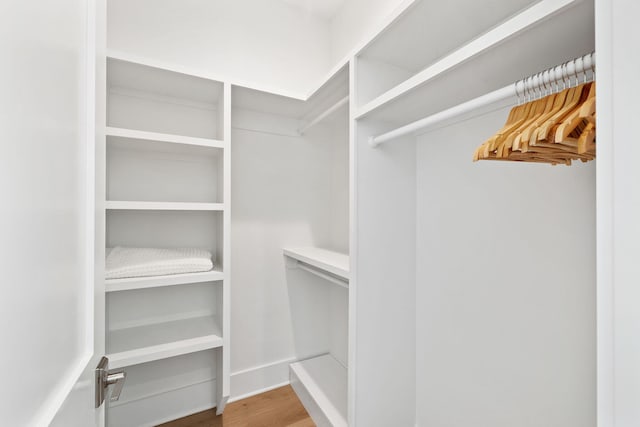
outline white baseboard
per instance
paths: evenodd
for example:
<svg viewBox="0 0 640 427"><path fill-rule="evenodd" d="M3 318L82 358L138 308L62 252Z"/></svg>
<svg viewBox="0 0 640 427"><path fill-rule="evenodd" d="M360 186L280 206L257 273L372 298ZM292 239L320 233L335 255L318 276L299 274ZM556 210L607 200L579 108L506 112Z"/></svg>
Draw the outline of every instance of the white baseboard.
<svg viewBox="0 0 640 427"><path fill-rule="evenodd" d="M118 402L109 408L107 419L107 427L150 427L210 409L216 406L215 394L216 386L215 379L212 379L170 390L159 390L158 392L129 401ZM231 395L229 402L240 400L255 395L289 384L289 365L297 361L297 358L289 358L236 372L231 374Z"/></svg>
<svg viewBox="0 0 640 427"><path fill-rule="evenodd" d="M297 361L297 358L288 358L282 360L231 373L231 396L229 402L236 401L280 387L289 384L289 365Z"/></svg>
<svg viewBox="0 0 640 427"><path fill-rule="evenodd" d="M216 385L215 380L209 380L175 389L162 392L142 398L119 404L110 408L107 412L107 427L150 427L216 407L215 395Z"/></svg>

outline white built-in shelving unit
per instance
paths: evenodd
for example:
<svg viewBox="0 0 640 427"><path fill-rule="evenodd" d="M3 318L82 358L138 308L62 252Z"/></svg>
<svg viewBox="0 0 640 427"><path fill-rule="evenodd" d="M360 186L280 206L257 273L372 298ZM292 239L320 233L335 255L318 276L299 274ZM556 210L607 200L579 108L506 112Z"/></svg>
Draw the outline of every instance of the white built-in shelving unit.
<svg viewBox="0 0 640 427"><path fill-rule="evenodd" d="M593 359L593 282L593 222L589 208L594 196L592 165L576 165L564 170L510 163L481 165L470 162L473 150L500 128L517 99L501 100L428 128L422 127L374 149L369 139L431 116L594 50L594 3L587 0L496 0L489 3L460 0L437 2L417 0L355 54L353 137L354 159L351 281L349 285L351 317L348 424L366 426L453 424L470 425L481 419L488 425L516 425L523 420L500 411L475 410L491 406L498 394L513 414L532 413L563 400L561 413L542 413L537 424L593 424L596 417L583 415L593 409L594 394ZM564 226L563 242L568 246L560 253L571 253L574 261L551 267L545 264L558 245L549 245L558 220L578 227L572 233ZM518 385L518 393L492 386L489 399L480 388L470 393L459 393L467 384L510 382L514 371L529 373ZM523 397L551 387L571 387L571 399L531 399ZM523 265L509 260L513 254L536 267L526 279L519 277ZM549 348L545 361L523 348ZM571 312L576 294L586 302L581 313ZM504 341L505 331L522 331L534 324L531 336L514 333ZM554 225L527 226L542 218L553 218ZM564 370L563 360L575 360L579 370ZM497 217L514 219L496 226L484 226ZM507 360L518 360L517 370L505 366ZM519 234L503 233L498 230L519 229ZM565 298L556 290L572 288ZM548 324L538 323L542 312L548 320ZM531 298L540 303L532 311ZM464 414L449 409L465 408ZM474 354L481 347L483 355Z"/></svg>
<svg viewBox="0 0 640 427"><path fill-rule="evenodd" d="M105 280L107 323L107 351L111 368L125 368L129 374L121 401L110 405L107 412L108 425L122 427L141 422L139 416L131 416L132 407L138 415L148 407L163 407L153 418L153 422L165 421L193 412L203 406L216 406L221 413L230 394L229 366L230 148L230 85L220 82L171 70L149 63L139 63L112 56L107 59L106 198L106 246L169 247L195 247L207 249L213 254L214 269L207 272ZM193 401L193 405L178 405L164 400L177 393ZM160 391L157 386L166 369L174 369L174 376L164 380ZM200 352L207 357L192 356ZM187 359L196 364L188 366Z"/></svg>
<svg viewBox="0 0 640 427"><path fill-rule="evenodd" d="M300 361L290 365L290 382L296 393L316 424L322 426L347 427L348 385L348 368L331 353L325 354ZM326 283L348 288L349 278L349 255L317 247L283 248L283 253L289 261L289 268L299 268L321 278ZM349 326L343 323L342 327L346 329Z"/></svg>

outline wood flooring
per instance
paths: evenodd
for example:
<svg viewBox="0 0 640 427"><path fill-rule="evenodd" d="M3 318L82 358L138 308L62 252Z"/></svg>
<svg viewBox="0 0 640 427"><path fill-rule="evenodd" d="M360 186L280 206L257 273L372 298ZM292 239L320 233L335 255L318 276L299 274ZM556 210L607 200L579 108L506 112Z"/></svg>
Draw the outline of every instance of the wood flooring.
<svg viewBox="0 0 640 427"><path fill-rule="evenodd" d="M225 409L224 414L220 416L215 416L215 410L204 411L184 418L163 424L157 427L316 427L291 387L291 386L286 386L245 399L228 404Z"/></svg>

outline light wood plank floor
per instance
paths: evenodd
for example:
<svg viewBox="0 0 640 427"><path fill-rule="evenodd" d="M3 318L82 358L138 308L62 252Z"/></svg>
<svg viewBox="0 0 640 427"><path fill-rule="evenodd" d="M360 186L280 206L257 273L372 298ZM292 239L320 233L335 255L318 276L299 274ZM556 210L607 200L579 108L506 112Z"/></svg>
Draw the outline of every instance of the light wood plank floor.
<svg viewBox="0 0 640 427"><path fill-rule="evenodd" d="M258 395L228 404L222 416L215 416L215 410L204 411L178 420L163 424L157 427L316 427L290 385Z"/></svg>

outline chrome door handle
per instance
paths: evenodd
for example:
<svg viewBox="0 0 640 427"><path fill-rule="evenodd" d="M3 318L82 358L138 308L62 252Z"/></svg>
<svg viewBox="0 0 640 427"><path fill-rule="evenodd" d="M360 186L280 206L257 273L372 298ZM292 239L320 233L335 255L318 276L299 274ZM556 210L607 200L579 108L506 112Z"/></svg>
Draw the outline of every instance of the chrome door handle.
<svg viewBox="0 0 640 427"><path fill-rule="evenodd" d="M115 371L108 371L106 382L106 386L114 385L111 394L110 401L118 401L124 385L126 378L126 373L123 369Z"/></svg>
<svg viewBox="0 0 640 427"><path fill-rule="evenodd" d="M126 373L123 369L111 371L108 368L108 358L103 356L95 370L95 407L97 408L101 406L105 399L109 385L114 385L110 399L110 401L117 401L119 398L126 379Z"/></svg>

